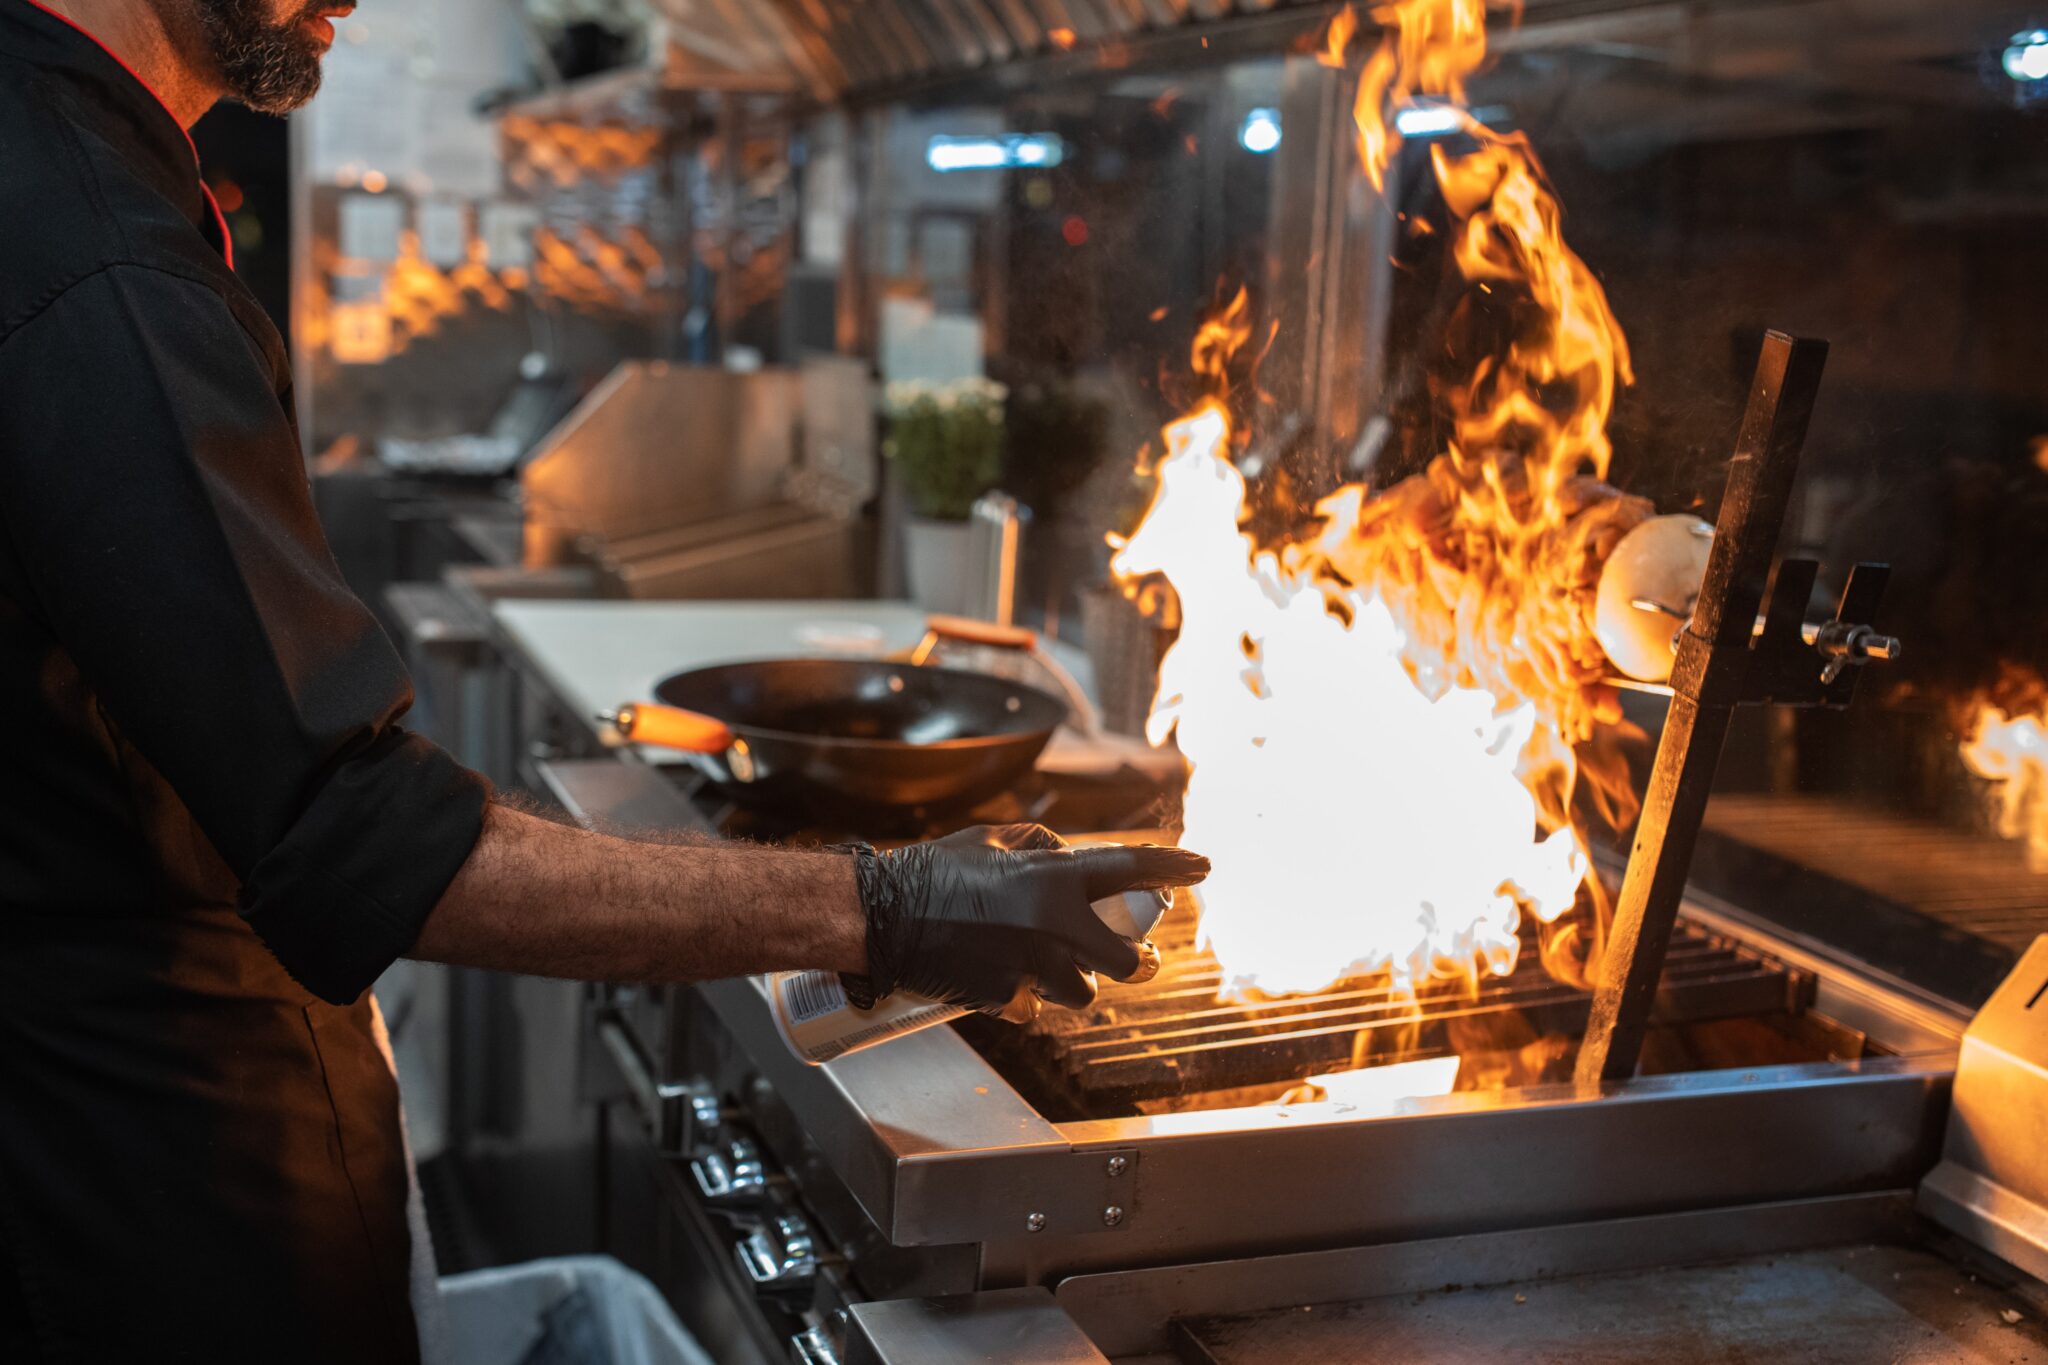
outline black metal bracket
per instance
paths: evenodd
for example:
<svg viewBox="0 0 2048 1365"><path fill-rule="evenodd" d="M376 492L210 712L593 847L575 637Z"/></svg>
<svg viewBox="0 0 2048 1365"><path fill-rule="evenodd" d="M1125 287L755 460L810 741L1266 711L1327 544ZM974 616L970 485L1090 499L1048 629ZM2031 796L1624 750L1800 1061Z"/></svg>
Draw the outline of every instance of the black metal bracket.
<svg viewBox="0 0 2048 1365"><path fill-rule="evenodd" d="M1737 444L1700 597L1678 641L1671 681L1672 698L1603 957L1589 1023L1579 1051L1575 1078L1583 1088L1634 1075L1719 758L1735 706L1753 704L1840 708L1851 701L1863 663L1897 658L1901 644L1869 626L1889 575L1885 565L1863 564L1852 573L1833 618L1809 632L1804 618L1819 566L1812 560L1773 561L1827 352L1825 341L1766 334Z"/></svg>

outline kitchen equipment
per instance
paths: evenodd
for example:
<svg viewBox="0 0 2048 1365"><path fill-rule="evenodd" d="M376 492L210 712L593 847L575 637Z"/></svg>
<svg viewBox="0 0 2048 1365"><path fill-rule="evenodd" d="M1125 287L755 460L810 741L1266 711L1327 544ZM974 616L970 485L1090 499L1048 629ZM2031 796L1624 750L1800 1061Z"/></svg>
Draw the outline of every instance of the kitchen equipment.
<svg viewBox="0 0 2048 1365"><path fill-rule="evenodd" d="M1031 766L1063 720L1084 734L1095 734L1095 711L1077 681L1042 648L1034 630L935 614L920 642L898 660L800 659L731 664L673 675L656 686L658 704L628 703L603 716L625 739L686 751L720 788L742 804L836 825L890 831L914 828L972 807L1015 783ZM930 664L949 642L989 668L986 672ZM1060 688L1065 702L1015 675L1025 671Z"/></svg>
<svg viewBox="0 0 2048 1365"><path fill-rule="evenodd" d="M1680 513L1649 518L1621 537L1602 569L1596 598L1595 633L1610 661L1626 675L1644 681L1662 684L1671 676L1678 636L1690 619L1700 591L1714 535L1713 526L1692 514Z"/></svg>
<svg viewBox="0 0 2048 1365"><path fill-rule="evenodd" d="M967 589L967 610L974 616L1008 628L1014 622L1022 533L1028 513L1011 495L993 491L976 500L969 515L969 583Z"/></svg>
<svg viewBox="0 0 2048 1365"><path fill-rule="evenodd" d="M859 508L873 492L872 396L865 372L826 362L745 372L656 361L628 361L622 363L547 435L519 475L526 514L525 563L529 570L588 564L603 595L645 599L830 598L852 594L866 572Z"/></svg>
<svg viewBox="0 0 2048 1365"><path fill-rule="evenodd" d="M684 750L728 796L751 807L798 811L821 822L878 828L923 822L943 812L967 809L1013 783L1031 767L1068 711L1060 700L1031 686L974 673L882 660L815 658L730 664L673 675L655 687L658 704L632 703L619 708L612 723L629 739Z"/></svg>
<svg viewBox="0 0 2048 1365"><path fill-rule="evenodd" d="M1407 992L1384 973L1350 978L1308 995L1220 999L1223 973L1214 955L1196 942L1200 888L1182 894L1152 932L1164 966L1150 979L1105 984L1093 1010L1047 1010L1022 1029L980 1030L975 1037L993 1064L1039 1111L1061 1119L1104 1118L1132 1110L1183 1112L1287 1094L1305 1076L1462 1055L1467 1089L1494 1081L1519 1085L1566 1078L1570 1045L1589 1017L1590 993L1551 977L1530 934L1512 971L1505 976L1428 981ZM1661 1059L1681 1057L1716 1020L1802 1020L1797 1031L1810 1032L1815 976L1691 924L1681 924L1667 958L1658 996ZM1780 1061L1801 1055L1802 1044L1791 1037L1775 1044ZM1752 1060L1765 1060L1765 1031L1751 1036Z"/></svg>
<svg viewBox="0 0 2048 1365"><path fill-rule="evenodd" d="M1079 735L1092 739L1101 736L1101 720L1097 707L1072 673L1047 649L1034 629L969 617L937 614L927 617L927 629L920 642L902 657L917 665L939 662L1055 690L1068 705L1067 725Z"/></svg>
<svg viewBox="0 0 2048 1365"><path fill-rule="evenodd" d="M1973 1021L1961 1044L1943 1161L1920 1186L1919 1208L1931 1218L2036 1277L2048 1279L2048 1163L2043 1160L2043 1141L2048 1132L2048 934L2040 936Z"/></svg>
<svg viewBox="0 0 2048 1365"><path fill-rule="evenodd" d="M1411 1008L1374 980L1345 983L1326 1000L1220 1003L1182 915L1157 930L1166 967L1146 986L1107 985L1091 1011L1046 1011L1026 1032L993 1020L930 1028L816 1067L791 1054L762 983L749 979L665 992L638 1026L635 1001L598 1011L598 1037L636 1080L633 1097L665 1151L684 1159L677 1214L704 1225L709 1266L762 1237L787 1250L773 1283L741 1287L748 1329L766 1354L807 1331L829 1352L839 1309L870 1301L1037 1286L1109 1357L1170 1360L1176 1320L1380 1294L1879 1241L1903 1225L1912 1186L1936 1158L1959 1020L1823 962L1698 907L1666 957L1669 1029L1698 1046L1691 1066L1585 1095L1562 1083L1406 1099L1272 1102L1289 1079L1346 1066L1362 1037L1401 1035L1407 1013L1426 1053L1463 1021L1511 1020L1521 1004L1540 1030L1572 1030L1588 1001L1529 970L1469 1001L1453 989ZM1292 1267L1317 1255L1334 1262L1311 1286Z"/></svg>
<svg viewBox="0 0 2048 1365"><path fill-rule="evenodd" d="M1850 572L1834 615L1807 634L1805 615L1819 563L1775 554L1829 344L1771 330L1765 334L1698 599L1675 647L1669 707L1597 973L1598 985L1577 1063L1577 1082L1586 1089L1634 1075L1721 752L1737 705L1767 705L1840 708L1849 705L1864 665L1898 658L1899 641L1873 632L1870 623L1888 580L1888 565L1862 562Z"/></svg>

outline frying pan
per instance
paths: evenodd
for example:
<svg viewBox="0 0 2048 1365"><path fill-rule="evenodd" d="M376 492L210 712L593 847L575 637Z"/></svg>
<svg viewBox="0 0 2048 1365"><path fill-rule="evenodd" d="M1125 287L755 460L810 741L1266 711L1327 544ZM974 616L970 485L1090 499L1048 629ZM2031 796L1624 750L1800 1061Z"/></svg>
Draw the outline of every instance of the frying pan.
<svg viewBox="0 0 2048 1365"><path fill-rule="evenodd" d="M628 703L610 718L625 738L684 750L724 793L744 805L862 830L908 828L966 810L1010 787L1029 770L1069 710L1068 703L1038 688L986 674L891 659L790 658L721 665L675 674L655 686L655 703ZM948 622L934 631L963 639Z"/></svg>

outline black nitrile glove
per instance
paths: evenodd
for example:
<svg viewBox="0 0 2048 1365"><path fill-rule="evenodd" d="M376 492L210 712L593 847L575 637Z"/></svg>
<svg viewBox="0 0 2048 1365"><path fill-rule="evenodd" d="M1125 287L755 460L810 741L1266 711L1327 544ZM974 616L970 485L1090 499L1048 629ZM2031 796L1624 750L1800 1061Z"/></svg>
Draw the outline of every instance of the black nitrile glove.
<svg viewBox="0 0 2048 1365"><path fill-rule="evenodd" d="M1136 945L1106 927L1089 903L1128 890L1188 886L1207 876L1209 860L1181 849L1152 845L1067 849L1057 835L1039 826L978 827L883 854L859 853L858 881L866 913L869 973L848 981L849 995L881 999L897 989L998 1014L1031 994L1072 1008L1088 1005L1095 997L1094 971L1119 979L1138 973L1141 958Z"/></svg>

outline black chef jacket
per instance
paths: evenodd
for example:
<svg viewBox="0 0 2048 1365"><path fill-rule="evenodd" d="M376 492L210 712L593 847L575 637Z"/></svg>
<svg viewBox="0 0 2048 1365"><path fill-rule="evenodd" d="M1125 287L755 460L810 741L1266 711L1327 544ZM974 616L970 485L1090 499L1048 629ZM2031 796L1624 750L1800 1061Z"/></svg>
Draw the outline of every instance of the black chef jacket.
<svg viewBox="0 0 2048 1365"><path fill-rule="evenodd" d="M192 143L158 99L98 42L27 0L0 0L0 726L0 1357L84 1361L408 1361L418 1354L407 1292L406 1184L394 1083L377 1043L368 983L403 951L475 842L488 792L483 781L396 723L412 698L402 663L370 614L345 586L316 525L294 424L287 356L274 328L228 267L224 226L200 183Z"/></svg>

